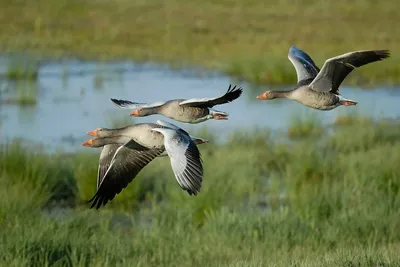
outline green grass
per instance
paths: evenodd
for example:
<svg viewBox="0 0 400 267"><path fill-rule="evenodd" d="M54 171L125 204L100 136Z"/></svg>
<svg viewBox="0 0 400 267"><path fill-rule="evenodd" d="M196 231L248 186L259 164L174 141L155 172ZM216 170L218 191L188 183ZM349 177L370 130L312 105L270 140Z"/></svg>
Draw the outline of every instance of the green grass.
<svg viewBox="0 0 400 267"><path fill-rule="evenodd" d="M216 70L257 83L282 84L291 84L295 82L296 75L287 55L290 45L295 45L309 53L320 67L327 58L351 51L362 49L392 49L392 57L384 62L374 63L353 72L344 83L351 84L399 84L400 74L398 46L400 35L400 23L397 12L397 1L391 0L378 3L368 0L355 1L350 4L344 0L313 1L309 0L297 1L272 1L250 0L228 1L222 0L210 1L196 0L187 2L179 0L131 1L124 0L110 1L92 1L82 0L61 1L41 0L34 2L23 0L12 1L0 0L0 21L3 26L0 32L0 52L39 52L49 56L73 56L98 59L113 59L117 58L163 62L176 66L200 66Z"/></svg>
<svg viewBox="0 0 400 267"><path fill-rule="evenodd" d="M157 158L138 175L131 184L103 209L90 211L86 202L95 193L98 153L93 149L73 154L50 154L38 148L16 142L0 147L0 207L0 264L10 266L260 266L400 266L400 221L400 173L398 167L400 152L399 124L370 120L362 124L343 125L333 128L331 134L298 139L294 141L276 141L273 133L259 129L254 135L243 132L234 133L225 144L210 143L199 146L203 156L205 170L203 188L197 197L190 196L177 186L167 158ZM213 138L206 130L202 129L207 138ZM192 135L202 136L200 132Z"/></svg>
<svg viewBox="0 0 400 267"><path fill-rule="evenodd" d="M358 114L351 114L349 115L340 115L335 118L334 124L337 126L347 126L357 124L367 124L371 123L371 122L370 118L365 117Z"/></svg>
<svg viewBox="0 0 400 267"><path fill-rule="evenodd" d="M288 136L294 139L299 138L309 137L313 137L318 136L324 133L324 131L322 123L318 118L317 116L311 114L316 114L314 113L308 113L308 115L307 112L303 114L296 114L292 117L291 121L291 125L288 128L287 132Z"/></svg>

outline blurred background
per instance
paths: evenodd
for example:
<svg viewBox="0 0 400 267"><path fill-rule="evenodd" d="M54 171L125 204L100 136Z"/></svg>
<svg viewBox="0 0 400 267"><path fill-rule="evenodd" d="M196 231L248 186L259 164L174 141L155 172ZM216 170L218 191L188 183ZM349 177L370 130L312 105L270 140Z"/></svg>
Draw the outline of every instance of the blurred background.
<svg viewBox="0 0 400 267"><path fill-rule="evenodd" d="M0 206L1 264L12 266L353 266L400 266L400 172L398 168L400 157L400 90L400 70L398 48L400 37L397 1L325 1L198 0L130 1L126 0L0 1ZM162 119L176 124L196 136L209 139L210 143L199 146L204 162L203 190L195 197L180 189L171 170L168 157L155 159L115 199L99 210L90 210L86 201L95 194L99 150L80 146L90 137L85 133L98 127L114 128L141 122L152 122ZM353 107L341 107L327 112L310 109L290 100L258 101L256 96L266 90L287 90L296 86L296 71L287 56L292 44L308 53L320 68L326 59L351 51L369 49L391 49L390 59L364 66L352 72L340 87L342 95L359 103ZM238 100L215 108L230 113L227 121L209 121L194 125L176 122L158 115L141 118L129 117L129 110L118 109L109 99L114 98L150 103L172 99L214 97L224 94L230 84L242 86L245 91Z"/></svg>

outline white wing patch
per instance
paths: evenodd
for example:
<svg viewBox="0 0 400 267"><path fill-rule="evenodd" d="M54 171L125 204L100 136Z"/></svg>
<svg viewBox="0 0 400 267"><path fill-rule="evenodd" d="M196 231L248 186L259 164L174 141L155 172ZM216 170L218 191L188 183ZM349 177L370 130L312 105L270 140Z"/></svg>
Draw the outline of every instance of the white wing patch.
<svg viewBox="0 0 400 267"><path fill-rule="evenodd" d="M187 152L190 146L195 146L188 135L184 134L174 129L166 128L155 128L154 131L158 131L164 135L164 142L165 148L170 159L171 166L174 173L176 179L181 188L185 190L190 194L196 194L200 191L203 173L201 160L200 158L196 159L194 156Z"/></svg>
<svg viewBox="0 0 400 267"><path fill-rule="evenodd" d="M173 142L168 142L168 145L167 144L166 147L167 152L170 158L171 164L172 169L180 186L184 189L187 189L191 187L187 182L182 175L184 174L187 164L187 160L185 156L185 153L187 149L188 145L180 144Z"/></svg>

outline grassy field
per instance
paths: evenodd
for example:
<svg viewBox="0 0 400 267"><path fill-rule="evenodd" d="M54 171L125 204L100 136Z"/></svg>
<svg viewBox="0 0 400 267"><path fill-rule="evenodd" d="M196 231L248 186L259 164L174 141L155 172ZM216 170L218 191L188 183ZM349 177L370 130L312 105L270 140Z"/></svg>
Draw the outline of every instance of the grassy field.
<svg viewBox="0 0 400 267"><path fill-rule="evenodd" d="M275 133L265 130L253 135L242 132L233 133L225 145L211 143L199 146L203 155L205 170L203 189L197 197L192 197L178 187L170 168L168 158L160 158L149 164L129 186L103 209L90 211L86 202L95 192L98 153L90 148L87 153L65 154L50 154L37 148L16 142L2 146L0 150L0 217L0 266L238 266L400 266L400 173L398 167L400 160L400 124L354 117L350 118L341 117L329 133L321 127L321 123L303 120L304 126L297 121L286 134L296 140L274 141ZM213 140L214 136L192 133Z"/></svg>
<svg viewBox="0 0 400 267"><path fill-rule="evenodd" d="M34 1L20 0L12 1L0 0L0 22L2 26L0 33L0 52L39 52L49 56L73 56L98 59L130 59L148 61L165 62L175 67L198 66L217 70L255 83L290 84L295 82L295 72L287 57L289 46L295 45L309 53L320 67L327 58L350 51L362 49L392 49L392 57L382 62L372 64L352 73L345 83L370 84L399 84L400 78L398 44L400 40L400 23L397 10L398 2L393 0L379 2L364 0L355 1L350 4L344 0L308 1L214 0L196 0L190 1L172 0L136 1L120 0L114 1L100 0L96 1L80 0L61 1L43 0Z"/></svg>

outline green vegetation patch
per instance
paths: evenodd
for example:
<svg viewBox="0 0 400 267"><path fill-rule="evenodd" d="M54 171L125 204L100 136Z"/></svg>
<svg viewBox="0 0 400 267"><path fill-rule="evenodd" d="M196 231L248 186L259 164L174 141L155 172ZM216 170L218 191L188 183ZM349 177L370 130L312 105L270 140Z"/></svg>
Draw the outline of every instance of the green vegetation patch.
<svg viewBox="0 0 400 267"><path fill-rule="evenodd" d="M397 165L400 160L400 125L392 122L366 120L362 123L333 126L329 134L283 141L276 141L274 133L259 128L255 133L235 132L225 144L208 143L199 147L203 156L205 169L203 189L195 198L180 189L173 175L168 158L157 158L140 172L133 182L101 210L89 210L87 201L95 193L98 153L80 152L69 154L49 154L40 148L16 142L0 147L0 229L1 265L27 266L272 266L399 266L400 222L400 173ZM205 138L215 139L209 132Z"/></svg>
<svg viewBox="0 0 400 267"><path fill-rule="evenodd" d="M397 12L397 1L391 0L378 3L367 0L362 0L350 3L344 0L314 1L272 1L250 0L228 1L221 0L211 1L198 0L183 2L179 0L131 1L122 0L114 1L83 1L79 0L63 1L41 0L33 2L24 0L10 1L0 0L0 22L2 26L0 33L0 50L4 52L38 52L51 56L74 56L99 59L132 59L140 61L151 61L164 62L176 67L199 66L216 70L256 83L279 84L293 84L296 80L295 70L287 58L289 47L295 45L309 53L319 67L328 58L351 51L365 49L392 49L392 55L390 59L363 67L351 74L345 83L368 85L375 84L398 84L400 80L399 54L397 53L400 34L400 23Z"/></svg>

